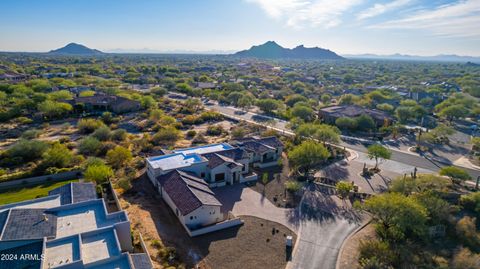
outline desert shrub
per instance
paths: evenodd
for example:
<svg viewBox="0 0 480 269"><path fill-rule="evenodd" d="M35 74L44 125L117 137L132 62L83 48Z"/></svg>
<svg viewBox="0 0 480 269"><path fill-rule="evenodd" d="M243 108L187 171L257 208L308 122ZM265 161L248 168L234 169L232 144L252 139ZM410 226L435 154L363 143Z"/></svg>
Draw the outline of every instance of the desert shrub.
<svg viewBox="0 0 480 269"><path fill-rule="evenodd" d="M210 125L209 127L208 125L207 132L206 130L207 135L213 136L217 136L221 135L224 131L223 127L220 125Z"/></svg>
<svg viewBox="0 0 480 269"><path fill-rule="evenodd" d="M118 179L117 186L119 187L123 190L126 191L130 190L132 186L130 180L127 178L123 178L119 180Z"/></svg>
<svg viewBox="0 0 480 269"><path fill-rule="evenodd" d="M127 131L123 129L118 129L111 132L111 139L115 141L124 141L127 137Z"/></svg>
<svg viewBox="0 0 480 269"><path fill-rule="evenodd" d="M19 117L15 118L15 121L20 124L29 124L33 122L33 120L29 118L25 117L21 116L23 117Z"/></svg>
<svg viewBox="0 0 480 269"><path fill-rule="evenodd" d="M231 134L232 138L237 139L242 138L244 137L246 132L244 128L242 127L235 127L231 132Z"/></svg>
<svg viewBox="0 0 480 269"><path fill-rule="evenodd" d="M118 168L126 164L132 160L132 153L128 149L121 146L116 146L115 148L108 151L106 155L106 159L109 164L116 168Z"/></svg>
<svg viewBox="0 0 480 269"><path fill-rule="evenodd" d="M84 176L85 180L95 182L98 184L101 184L107 182L109 178L110 178L114 175L112 169L108 166L103 164L101 165L92 165L87 168L84 173Z"/></svg>
<svg viewBox="0 0 480 269"><path fill-rule="evenodd" d="M202 122L215 121L219 121L223 119L223 115L220 114L220 113L212 111L205 111L200 114L200 120L201 118Z"/></svg>
<svg viewBox="0 0 480 269"><path fill-rule="evenodd" d="M458 238L467 246L472 249L479 249L480 247L480 235L477 230L476 227L476 218L468 217L470 216L465 216L457 222L456 227L456 233Z"/></svg>
<svg viewBox="0 0 480 269"><path fill-rule="evenodd" d="M194 136L198 133L194 130L190 130L186 132L186 136L189 138L195 137Z"/></svg>
<svg viewBox="0 0 480 269"><path fill-rule="evenodd" d="M480 254L476 254L465 248L460 248L455 254L452 261L451 266L450 268L455 269L475 269L480 268Z"/></svg>
<svg viewBox="0 0 480 269"><path fill-rule="evenodd" d="M42 166L45 168L52 167L61 168L68 167L72 164L73 160L73 155L71 151L64 145L62 144L56 143L44 153L43 156Z"/></svg>
<svg viewBox="0 0 480 269"><path fill-rule="evenodd" d="M350 182L342 181L338 181L335 186L337 191L339 195L343 198L347 197L350 192L353 188L353 186Z"/></svg>
<svg viewBox="0 0 480 269"><path fill-rule="evenodd" d="M95 157L88 157L84 163L83 165L85 169L89 167L89 166L100 165L104 165L105 163L103 159Z"/></svg>
<svg viewBox="0 0 480 269"><path fill-rule="evenodd" d="M111 135L111 131L109 127L105 126L102 126L98 128L90 135L101 141L106 141L110 139Z"/></svg>
<svg viewBox="0 0 480 269"><path fill-rule="evenodd" d="M394 268L393 266L396 254L389 247L388 243L382 241L374 240L370 240L368 241L361 241L359 247L360 257L359 257L361 268Z"/></svg>
<svg viewBox="0 0 480 269"><path fill-rule="evenodd" d="M93 119L80 119L77 124L77 126L80 132L86 134L92 133L93 132L97 129L103 126L105 126L103 122L99 120Z"/></svg>
<svg viewBox="0 0 480 269"><path fill-rule="evenodd" d="M86 137L79 141L78 148L79 153L86 155L96 155L101 151L102 143L98 139L94 137L90 136Z"/></svg>
<svg viewBox="0 0 480 269"><path fill-rule="evenodd" d="M202 119L197 116L193 115L188 115L184 117L181 122L183 123L181 124L188 125L198 124L202 123Z"/></svg>
<svg viewBox="0 0 480 269"><path fill-rule="evenodd" d="M480 192L477 191L466 195L462 195L460 199L461 204L467 209L470 210L474 211L480 214Z"/></svg>
<svg viewBox="0 0 480 269"><path fill-rule="evenodd" d="M29 140L37 138L41 135L42 131L35 129L30 129L32 130L28 130L22 133L21 138Z"/></svg>
<svg viewBox="0 0 480 269"><path fill-rule="evenodd" d="M285 182L285 187L288 192L294 193L300 190L302 186L302 184L300 182L296 181L290 181L292 180Z"/></svg>
<svg viewBox="0 0 480 269"><path fill-rule="evenodd" d="M193 138L192 143L197 144L207 143L208 142L203 133L199 133Z"/></svg>
<svg viewBox="0 0 480 269"><path fill-rule="evenodd" d="M169 127L161 129L152 137L152 143L156 145L167 144L172 144L178 140L181 136L181 132L177 129L173 127Z"/></svg>
<svg viewBox="0 0 480 269"><path fill-rule="evenodd" d="M35 160L41 157L46 150L50 147L44 142L36 140L31 140L21 139L6 151L6 156L13 160L17 160L21 162L26 162Z"/></svg>

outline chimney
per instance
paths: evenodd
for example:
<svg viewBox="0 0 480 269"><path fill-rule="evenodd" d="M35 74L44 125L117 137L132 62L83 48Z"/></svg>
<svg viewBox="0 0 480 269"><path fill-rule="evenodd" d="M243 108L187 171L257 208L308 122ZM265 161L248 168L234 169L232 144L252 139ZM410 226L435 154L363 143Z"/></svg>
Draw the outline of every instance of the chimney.
<svg viewBox="0 0 480 269"><path fill-rule="evenodd" d="M48 218L46 214L44 212L43 217L43 221L48 221Z"/></svg>

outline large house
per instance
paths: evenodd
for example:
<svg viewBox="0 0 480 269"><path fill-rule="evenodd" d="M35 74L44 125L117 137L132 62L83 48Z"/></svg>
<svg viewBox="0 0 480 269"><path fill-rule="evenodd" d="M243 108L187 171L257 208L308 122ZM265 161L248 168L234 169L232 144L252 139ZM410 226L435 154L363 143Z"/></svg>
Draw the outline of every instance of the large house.
<svg viewBox="0 0 480 269"><path fill-rule="evenodd" d="M139 101L132 100L119 96L114 95L98 94L98 93L93 96L80 97L76 97L71 100L65 101L69 103L77 110L95 112L108 111L113 112L118 114L130 112L137 111L141 109L141 105Z"/></svg>
<svg viewBox="0 0 480 269"><path fill-rule="evenodd" d="M126 213L122 211L108 213L104 199L97 199L95 188L92 183L70 183L50 192L49 196L12 204L8 204L0 207L0 256L5 257L17 257L11 260L4 260L0 262L1 268L36 268L40 269L55 268L75 269L80 268L148 269L153 267L147 253L129 253L133 250L130 229L130 223Z"/></svg>
<svg viewBox="0 0 480 269"><path fill-rule="evenodd" d="M277 165L283 149L283 145L279 139L275 137L258 138L254 137L237 140L230 143L221 143L175 150L164 155L147 158L147 175L161 196L171 208L174 213L187 230L192 230L218 223L223 221L227 218L221 211L222 204L216 198L210 188L257 180L258 176L250 170L250 166L262 168Z"/></svg>
<svg viewBox="0 0 480 269"><path fill-rule="evenodd" d="M377 126L381 126L388 125L395 119L383 111L375 109L370 109L355 105L334 105L319 109L319 117L325 122L331 124L335 124L336 119L345 117L348 118L354 118L363 115L367 115L371 117L375 122Z"/></svg>

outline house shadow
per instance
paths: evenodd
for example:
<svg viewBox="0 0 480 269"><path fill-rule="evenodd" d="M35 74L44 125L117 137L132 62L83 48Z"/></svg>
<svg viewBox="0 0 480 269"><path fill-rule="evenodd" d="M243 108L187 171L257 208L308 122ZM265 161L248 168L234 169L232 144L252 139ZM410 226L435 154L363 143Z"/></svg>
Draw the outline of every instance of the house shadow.
<svg viewBox="0 0 480 269"><path fill-rule="evenodd" d="M337 181L343 180L348 178L350 174L350 173L347 168L340 163L336 163L334 164L326 167L322 169L320 174L323 174L323 177L331 179L335 179Z"/></svg>

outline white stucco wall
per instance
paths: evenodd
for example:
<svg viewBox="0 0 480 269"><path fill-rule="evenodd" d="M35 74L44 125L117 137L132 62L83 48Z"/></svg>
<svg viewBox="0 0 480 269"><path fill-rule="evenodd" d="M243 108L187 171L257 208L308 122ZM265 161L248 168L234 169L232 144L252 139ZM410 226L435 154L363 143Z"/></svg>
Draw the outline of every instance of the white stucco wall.
<svg viewBox="0 0 480 269"><path fill-rule="evenodd" d="M222 214L219 206L204 205L187 215L183 217L185 225L190 228L196 228L212 224L223 221L223 214Z"/></svg>

